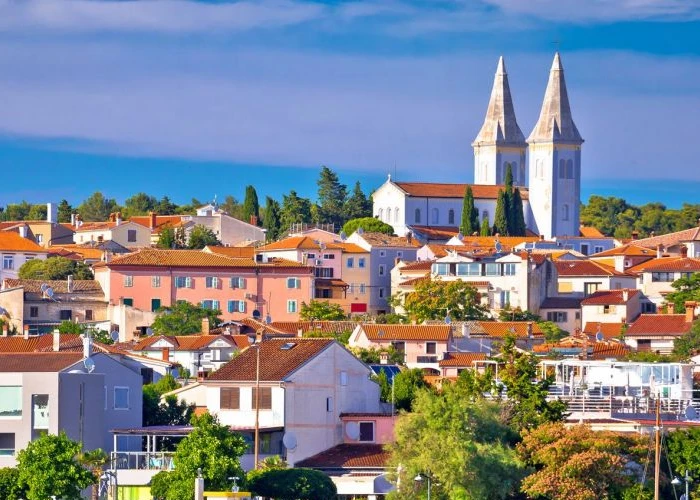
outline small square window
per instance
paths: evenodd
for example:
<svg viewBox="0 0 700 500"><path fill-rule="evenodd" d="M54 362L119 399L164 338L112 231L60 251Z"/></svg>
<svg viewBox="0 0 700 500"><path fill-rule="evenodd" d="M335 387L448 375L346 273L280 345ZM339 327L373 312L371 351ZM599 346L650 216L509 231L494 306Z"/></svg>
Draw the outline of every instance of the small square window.
<svg viewBox="0 0 700 500"><path fill-rule="evenodd" d="M133 287L133 276L130 275L126 275L122 278L124 278L124 287Z"/></svg>
<svg viewBox="0 0 700 500"><path fill-rule="evenodd" d="M85 320L88 321L93 321L93 310L88 309L86 310L85 311Z"/></svg>
<svg viewBox="0 0 700 500"><path fill-rule="evenodd" d="M379 266L379 276L384 276L386 273L386 266L383 264Z"/></svg>
<svg viewBox="0 0 700 500"><path fill-rule="evenodd" d="M297 301L295 300L288 300L287 303L287 312L290 313L296 313L297 311Z"/></svg>
<svg viewBox="0 0 700 500"><path fill-rule="evenodd" d="M358 259L358 267L361 268L365 268L365 258L363 257L359 258Z"/></svg>
<svg viewBox="0 0 700 500"><path fill-rule="evenodd" d="M137 241L137 231L135 230L131 230L130 228L127 233L127 240L129 243L133 243Z"/></svg>
<svg viewBox="0 0 700 500"><path fill-rule="evenodd" d="M329 412L333 412L334 408L333 401L333 397L327 397L326 400L326 411Z"/></svg>
<svg viewBox="0 0 700 500"><path fill-rule="evenodd" d="M64 321L68 321L71 320L72 316L72 311L70 310L60 310L59 315L60 320Z"/></svg>
<svg viewBox="0 0 700 500"><path fill-rule="evenodd" d="M386 251L384 250L380 250L379 255L381 257L386 257Z"/></svg>
<svg viewBox="0 0 700 500"><path fill-rule="evenodd" d="M129 409L129 387L124 387L114 386L114 409Z"/></svg>
<svg viewBox="0 0 700 500"><path fill-rule="evenodd" d="M374 422L360 422L359 424L360 432L359 441L364 442L374 442Z"/></svg>
<svg viewBox="0 0 700 500"><path fill-rule="evenodd" d="M152 276L152 287L155 288L159 288L161 285L161 277L159 276Z"/></svg>
<svg viewBox="0 0 700 500"><path fill-rule="evenodd" d="M30 317L34 318L38 317L38 306L31 306L30 309Z"/></svg>
<svg viewBox="0 0 700 500"><path fill-rule="evenodd" d="M347 258L347 267L349 268L353 268L354 266L354 258Z"/></svg>

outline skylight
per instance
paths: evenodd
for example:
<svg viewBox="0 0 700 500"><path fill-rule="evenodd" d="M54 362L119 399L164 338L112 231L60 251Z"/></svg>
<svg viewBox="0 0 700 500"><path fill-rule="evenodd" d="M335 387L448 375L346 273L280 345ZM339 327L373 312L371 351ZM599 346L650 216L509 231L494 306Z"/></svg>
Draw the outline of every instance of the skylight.
<svg viewBox="0 0 700 500"><path fill-rule="evenodd" d="M297 344L294 342L288 342L284 344L283 344L280 349L283 350L290 350L296 346Z"/></svg>

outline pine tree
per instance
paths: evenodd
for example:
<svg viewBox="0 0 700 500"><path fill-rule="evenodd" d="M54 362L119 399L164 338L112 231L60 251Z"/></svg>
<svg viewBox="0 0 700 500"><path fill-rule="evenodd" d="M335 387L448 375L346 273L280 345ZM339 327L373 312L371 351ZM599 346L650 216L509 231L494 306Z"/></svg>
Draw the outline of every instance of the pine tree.
<svg viewBox="0 0 700 500"><path fill-rule="evenodd" d="M508 234L508 219L507 214L508 212L507 201L504 190L499 190L494 219L493 234L499 233L502 237Z"/></svg>
<svg viewBox="0 0 700 500"><path fill-rule="evenodd" d="M360 182L358 180L354 187L352 194L345 203L344 215L347 220L351 220L357 218L372 217L372 205L369 199L365 195L361 188Z"/></svg>
<svg viewBox="0 0 700 500"><path fill-rule="evenodd" d="M263 227L267 230L266 237L268 241L274 241L279 237L280 229L280 206L277 201L268 196L266 199L265 211L263 221Z"/></svg>
<svg viewBox="0 0 700 500"><path fill-rule="evenodd" d="M339 181L338 175L326 166L322 166L319 178L317 182L318 188L318 218L320 223L330 223L334 224L336 228L340 228L348 219L344 211L347 194L347 187Z"/></svg>
<svg viewBox="0 0 700 500"><path fill-rule="evenodd" d="M460 231L464 236L468 236L479 230L478 210L475 208L473 193L471 186L467 186L464 198L461 218Z"/></svg>
<svg viewBox="0 0 700 500"><path fill-rule="evenodd" d="M56 222L63 223L69 223L71 220L71 214L73 213L73 209L66 199L62 199L59 204L57 209L58 217L58 221Z"/></svg>
<svg viewBox="0 0 700 500"><path fill-rule="evenodd" d="M242 213L243 220L246 222L250 222L253 216L259 220L259 203L257 194L254 186L250 185L246 187Z"/></svg>
<svg viewBox="0 0 700 500"><path fill-rule="evenodd" d="M512 204L511 217L513 221L513 236L525 236L527 227L525 222L522 199L520 191L517 187L513 192Z"/></svg>
<svg viewBox="0 0 700 500"><path fill-rule="evenodd" d="M299 197L293 189L288 195L283 195L283 202L280 210L281 232L289 230L294 223L308 223L312 221L311 204L309 199Z"/></svg>
<svg viewBox="0 0 700 500"><path fill-rule="evenodd" d="M481 236L490 236L491 234L491 230L490 226L489 219L488 217L484 217L482 221L480 233Z"/></svg>

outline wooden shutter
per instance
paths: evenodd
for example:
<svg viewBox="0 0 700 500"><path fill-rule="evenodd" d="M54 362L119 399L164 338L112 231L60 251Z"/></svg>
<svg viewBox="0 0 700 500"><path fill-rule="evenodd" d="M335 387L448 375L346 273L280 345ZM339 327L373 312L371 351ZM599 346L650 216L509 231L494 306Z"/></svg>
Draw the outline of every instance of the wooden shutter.
<svg viewBox="0 0 700 500"><path fill-rule="evenodd" d="M220 390L220 409L227 409L236 410L240 409L240 388L236 387L230 388L225 388L221 387Z"/></svg>
<svg viewBox="0 0 700 500"><path fill-rule="evenodd" d="M272 410L271 391L271 387L260 387L260 410ZM251 405L252 409L256 409L256 389L254 386L252 389L252 400Z"/></svg>

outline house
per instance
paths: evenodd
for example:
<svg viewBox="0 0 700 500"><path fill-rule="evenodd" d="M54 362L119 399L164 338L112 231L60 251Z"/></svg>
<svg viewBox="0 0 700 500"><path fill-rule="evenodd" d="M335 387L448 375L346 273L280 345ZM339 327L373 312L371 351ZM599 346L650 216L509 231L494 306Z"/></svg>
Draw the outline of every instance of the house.
<svg viewBox="0 0 700 500"><path fill-rule="evenodd" d="M690 277L695 273L700 272L700 258L682 257L661 257L647 261L628 269L628 273L637 277L638 282L636 287L658 307L664 302L664 298L667 293L675 291L671 283L683 277Z"/></svg>
<svg viewBox="0 0 700 500"><path fill-rule="evenodd" d="M258 226L258 220L252 220L248 222L237 219L229 215L218 207L216 204L209 204L197 209L196 215L192 216L184 216L182 221L190 221L195 225L200 225L209 228L216 236L219 241L225 246L245 246L265 241L265 230Z"/></svg>
<svg viewBox="0 0 700 500"><path fill-rule="evenodd" d="M365 324L358 324L350 337L348 345L352 347L383 349L391 347L404 354L404 362L408 368L420 368L429 374L439 374L439 360L443 358L444 353L452 349L453 340L452 329L450 325L414 325L392 324Z"/></svg>
<svg viewBox="0 0 700 500"><path fill-rule="evenodd" d="M360 262L369 267L369 278L367 297L367 312L371 314L382 314L390 311L388 300L391 293L391 277L390 272L398 259L416 260L416 253L420 244L409 235L405 237L390 236L380 233L364 232L361 228L347 238L346 243L352 243L370 253L369 261L365 262L366 257L357 256L357 264L360 268ZM358 295L363 295L361 288Z"/></svg>
<svg viewBox="0 0 700 500"><path fill-rule="evenodd" d="M477 362L486 360L488 354L481 352L458 352L447 352L443 358L439 361L439 365L442 377L454 379L460 375L465 370L478 370Z"/></svg>
<svg viewBox="0 0 700 500"><path fill-rule="evenodd" d="M558 276L558 292L560 296L572 296L585 297L599 290L609 290L627 288L636 288L636 279L632 275L618 271L611 267L589 260L557 260L555 264Z"/></svg>
<svg viewBox="0 0 700 500"><path fill-rule="evenodd" d="M109 221L89 222L83 222L79 216L74 216L73 221L69 224L63 224L74 231L74 243L81 244L92 242L101 243L105 241L113 241L125 247L132 248L146 248L151 246L151 233L149 229L142 225L129 221L124 221L119 212L110 214Z"/></svg>
<svg viewBox="0 0 700 500"><path fill-rule="evenodd" d="M196 250L166 250L144 249L137 252L94 265L95 279L101 283L110 304L121 304L144 311L154 311L182 300L222 311L221 317L224 321L237 320L250 316L285 321L298 321L301 302L308 302L313 296L313 268L299 263L281 259L270 259L261 263L247 258L233 258Z"/></svg>
<svg viewBox="0 0 700 500"><path fill-rule="evenodd" d="M57 211L58 207L55 203L47 203L47 213L46 220L34 220L12 221L3 222L0 226L0 231L4 231L8 230L17 232L32 240L45 249L53 245L71 243L73 242L73 230L58 223L58 215Z"/></svg>
<svg viewBox="0 0 700 500"><path fill-rule="evenodd" d="M347 286L344 297L338 302L348 315L363 314L368 312L370 308L369 304L371 293L370 285L372 280L371 269L371 252L367 249L355 244L346 242L342 242L337 244L342 249L341 258L341 276L342 280ZM318 289L318 280L316 280Z"/></svg>
<svg viewBox="0 0 700 500"><path fill-rule="evenodd" d="M614 290L602 290L595 292L581 300L581 308L582 320L584 324L591 323L631 323L643 312L647 312L651 307L643 307L644 303L651 304L642 293L635 289L618 289Z"/></svg>
<svg viewBox="0 0 700 500"><path fill-rule="evenodd" d="M662 235L655 235L653 234L648 237L634 240L633 244L639 246L652 250L657 252L657 257L661 257L664 255L675 257L686 256L694 258L700 257L700 226L696 226L691 228Z"/></svg>
<svg viewBox="0 0 700 500"><path fill-rule="evenodd" d="M627 323L608 323L600 322L596 323L592 322L584 323L582 333L588 336L591 341L601 337L605 340L608 340L616 338L622 338L628 327Z"/></svg>
<svg viewBox="0 0 700 500"><path fill-rule="evenodd" d="M633 242L601 252L590 255L590 260L609 266L620 272L624 272L631 268L655 258L656 256L656 251L638 245Z"/></svg>
<svg viewBox="0 0 700 500"><path fill-rule="evenodd" d="M28 261L34 259L47 259L47 251L33 241L17 233L9 231L0 231L0 284L6 279L14 279L18 278L18 272L21 266Z"/></svg>
<svg viewBox="0 0 700 500"><path fill-rule="evenodd" d="M162 233L167 229L171 229L178 232L182 232L185 237L188 235L195 223L189 220L185 220L186 216L180 215L158 215L151 211L148 215L142 216L130 216L129 221L142 225L150 230L150 242L152 246L157 245Z"/></svg>
<svg viewBox="0 0 700 500"><path fill-rule="evenodd" d="M539 241L539 237L530 237L526 236L520 237L496 236L463 236L460 234L453 241L449 241L445 244L427 244L420 248L417 254L418 260L433 260L446 256L448 252L453 251L459 253L466 253L484 255L499 253L508 253L512 252L517 248L529 242Z"/></svg>
<svg viewBox="0 0 700 500"><path fill-rule="evenodd" d="M284 456L290 466L341 443L343 430L340 415L348 413L382 413L383 408L379 400L379 386L370 379L371 370L333 339L265 339L241 353L202 382L207 391L207 406L210 412L217 415L221 423L239 430L249 442L253 441L253 431L259 421L259 460L271 455ZM250 451L242 457L241 464L247 471L253 467L253 455Z"/></svg>
<svg viewBox="0 0 700 500"><path fill-rule="evenodd" d="M690 332L692 325L696 318L695 311L697 304L690 301L685 304L685 314L643 314L629 326L624 335L625 342L638 351L652 351L667 354L673 350L675 339Z"/></svg>
<svg viewBox="0 0 700 500"><path fill-rule="evenodd" d="M71 275L65 280L49 280L5 279L0 290L0 306L9 312L10 324L20 331L28 325L31 334L47 333L64 321L72 321L95 326L105 323L104 329L109 330L110 326L107 301L99 282L92 280L73 280Z"/></svg>
<svg viewBox="0 0 700 500"><path fill-rule="evenodd" d="M554 296L545 298L540 307L539 314L542 319L556 323L558 327L567 332L572 333L581 328L582 323L581 314L581 297Z"/></svg>

